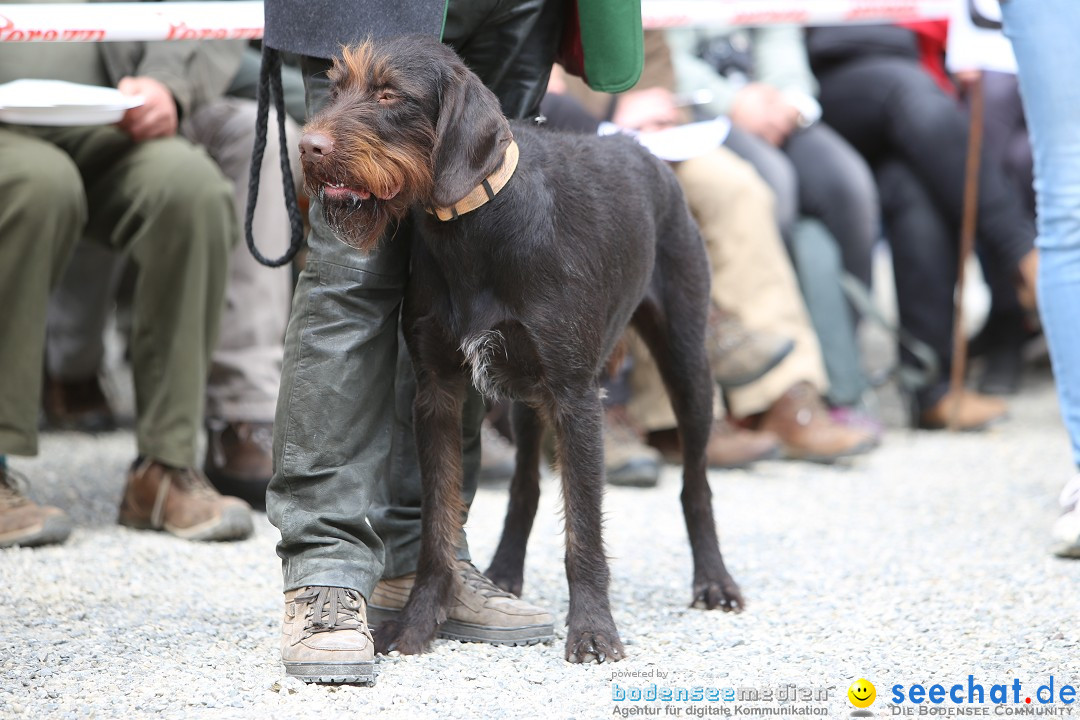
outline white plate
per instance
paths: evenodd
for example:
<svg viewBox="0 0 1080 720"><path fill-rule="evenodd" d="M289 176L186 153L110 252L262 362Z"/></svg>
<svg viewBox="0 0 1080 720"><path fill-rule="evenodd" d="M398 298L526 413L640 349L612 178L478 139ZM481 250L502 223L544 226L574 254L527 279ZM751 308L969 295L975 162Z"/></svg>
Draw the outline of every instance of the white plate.
<svg viewBox="0 0 1080 720"><path fill-rule="evenodd" d="M62 126L97 125L118 122L127 110L142 105L145 100L140 96L127 96L112 88L91 86L52 80L19 80L0 85L0 122L16 124Z"/></svg>

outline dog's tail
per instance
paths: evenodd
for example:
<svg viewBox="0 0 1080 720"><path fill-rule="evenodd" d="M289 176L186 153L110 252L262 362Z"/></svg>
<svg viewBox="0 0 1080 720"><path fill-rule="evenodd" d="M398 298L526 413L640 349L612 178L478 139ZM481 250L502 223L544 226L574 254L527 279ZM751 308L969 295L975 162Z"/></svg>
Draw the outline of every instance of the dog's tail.
<svg viewBox="0 0 1080 720"><path fill-rule="evenodd" d="M291 262L303 244L303 221L299 207L289 159L285 129L285 114L281 75L281 58L279 53L264 42L263 47L257 97L256 131L249 182L249 193L245 217L245 235L248 248L258 262L269 267L278 267ZM272 98L277 116L281 170L284 181L285 200L290 222L291 236L290 247L281 258L269 259L262 255L256 246L253 234L253 221L257 200L262 163L267 137L269 106Z"/></svg>

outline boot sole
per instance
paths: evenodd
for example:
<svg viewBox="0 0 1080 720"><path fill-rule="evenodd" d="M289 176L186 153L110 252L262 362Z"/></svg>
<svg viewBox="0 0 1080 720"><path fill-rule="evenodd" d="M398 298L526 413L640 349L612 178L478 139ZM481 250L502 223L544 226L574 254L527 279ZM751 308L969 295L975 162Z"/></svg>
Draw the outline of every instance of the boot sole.
<svg viewBox="0 0 1080 720"><path fill-rule="evenodd" d="M879 446L880 443L876 440L868 440L840 453L828 454L818 454L784 451L784 458L791 460L795 460L815 463L829 465L845 459L865 454Z"/></svg>
<svg viewBox="0 0 1080 720"><path fill-rule="evenodd" d="M375 681L374 660L356 663L284 663L287 675L309 683L341 683L373 685Z"/></svg>
<svg viewBox="0 0 1080 720"><path fill-rule="evenodd" d="M707 467L711 470L723 470L746 469L758 462L781 459L784 452L779 444L760 453L732 462L725 463L713 462L708 462ZM680 452L676 454L664 454L664 460L667 464L682 466L684 458Z"/></svg>
<svg viewBox="0 0 1080 720"><path fill-rule="evenodd" d="M65 515L55 515L45 519L39 526L32 528L27 528L0 536L0 548L17 546L22 547L35 547L44 545L61 543L69 537L73 527L71 520Z"/></svg>
<svg viewBox="0 0 1080 720"><path fill-rule="evenodd" d="M512 627L502 627L482 626L448 619L439 628L437 637L464 642L475 642L508 646L527 646L551 642L555 639L553 625L547 624ZM376 606L368 604L367 619L370 628L374 631L380 623L396 619L401 611L397 609Z"/></svg>
<svg viewBox="0 0 1080 720"><path fill-rule="evenodd" d="M186 528L173 527L167 524L160 530L183 539L195 541L219 541L242 540L252 536L253 526L250 513L246 508L233 507L224 511L220 517L202 524ZM134 529L145 530L158 530L142 519L128 517L122 512L118 519L118 524Z"/></svg>
<svg viewBox="0 0 1080 720"><path fill-rule="evenodd" d="M269 479L243 479L222 474L212 470L208 464L204 468L204 473L212 485L223 495L237 497L245 501L254 509L265 512L266 496Z"/></svg>

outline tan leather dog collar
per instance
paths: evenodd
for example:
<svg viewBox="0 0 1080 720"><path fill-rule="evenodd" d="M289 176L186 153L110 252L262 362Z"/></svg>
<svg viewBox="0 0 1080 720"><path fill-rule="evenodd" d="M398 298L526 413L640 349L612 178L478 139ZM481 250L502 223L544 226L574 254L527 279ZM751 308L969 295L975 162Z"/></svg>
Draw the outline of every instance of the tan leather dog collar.
<svg viewBox="0 0 1080 720"><path fill-rule="evenodd" d="M450 207L428 209L429 213L434 215L441 221L450 221L476 209L493 199L497 193L501 191L515 172L519 157L519 149L515 141L511 140L504 153L504 158L502 164L495 172L488 176L462 199Z"/></svg>

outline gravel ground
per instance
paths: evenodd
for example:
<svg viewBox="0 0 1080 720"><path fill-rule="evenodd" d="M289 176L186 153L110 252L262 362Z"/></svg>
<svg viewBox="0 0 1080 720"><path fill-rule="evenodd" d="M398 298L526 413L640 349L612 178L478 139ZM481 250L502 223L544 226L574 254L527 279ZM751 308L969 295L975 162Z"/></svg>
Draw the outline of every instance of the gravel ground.
<svg viewBox="0 0 1080 720"><path fill-rule="evenodd" d="M749 602L743 615L689 609L690 559L678 503L679 471L670 467L655 490L610 489L607 496L607 550L612 559L612 605L629 657L616 665L572 666L562 660L563 627L555 646L499 648L442 641L426 656L381 658L374 688L309 686L286 678L277 656L282 606L274 528L260 514L253 540L207 546L113 525L126 466L134 454L133 437L126 431L98 437L48 433L39 459L12 462L31 477L35 498L68 509L78 526L65 546L0 552L0 718L273 718L354 715L383 718L608 717L625 704L613 703L612 672L644 671L652 678L616 678L620 686L780 687L829 688L828 716L847 716L847 685L862 676L877 684L880 717L892 684L965 682L970 673L987 686L1019 678L1031 692L1053 674L1058 684L1080 684L1080 562L1057 561L1048 554L1048 529L1056 513L1055 496L1072 470L1051 384L1044 374L1030 378L1009 422L982 436L890 430L880 451L844 468L772 461L750 472L714 473L711 478L727 562ZM567 606L556 485L546 479L527 567L525 596L564 616ZM502 520L506 490L487 486L477 496L468 530L480 565L490 557ZM673 703L680 716L718 703Z"/></svg>

